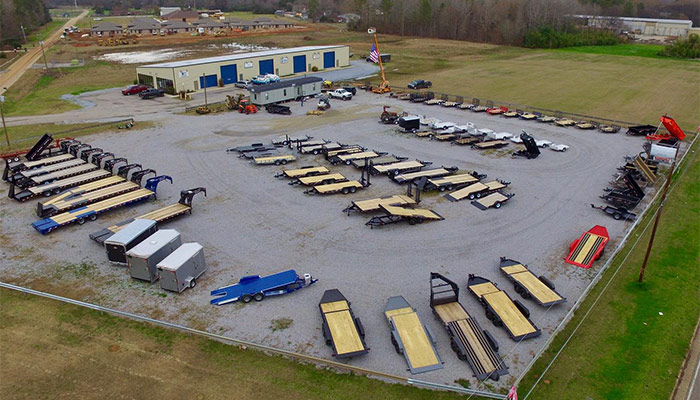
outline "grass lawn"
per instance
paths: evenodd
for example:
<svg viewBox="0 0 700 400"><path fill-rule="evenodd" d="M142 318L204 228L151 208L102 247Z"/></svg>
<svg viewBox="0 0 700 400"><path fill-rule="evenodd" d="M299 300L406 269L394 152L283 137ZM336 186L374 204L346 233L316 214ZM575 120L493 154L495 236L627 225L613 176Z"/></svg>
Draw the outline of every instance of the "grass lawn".
<svg viewBox="0 0 700 400"><path fill-rule="evenodd" d="M26 32L27 43L24 47L29 47L38 46L40 41L44 40L53 33L60 28L66 23L66 19L55 19L45 24L30 32Z"/></svg>
<svg viewBox="0 0 700 400"><path fill-rule="evenodd" d="M342 374L275 356L267 356L257 351L247 350L157 327L116 317L79 307L0 288L0 353L4 362L0 389L4 399L52 398L149 398L216 399L232 398L337 399L456 399L461 397L450 393L429 391L403 385L387 383L352 374ZM57 271L84 279L94 266L82 264L57 266ZM41 367L31 360L40 360Z"/></svg>
<svg viewBox="0 0 700 400"><path fill-rule="evenodd" d="M700 273L698 266L700 235L700 163L696 146L672 181L677 185L670 195L664 208L643 284L638 283L637 279L651 231L651 226L634 247L640 228L604 275L602 282L608 281L626 253L632 252L587 319L557 359L529 398L536 399L667 399L673 390L678 372L685 357L700 311ZM518 388L522 399L532 386L601 291L603 285L599 284L586 299L572 320L526 376ZM651 218L650 214L639 226L645 227Z"/></svg>
<svg viewBox="0 0 700 400"><path fill-rule="evenodd" d="M594 54L603 54L610 55L631 56L646 57L664 59L668 59L668 57L664 57L657 54L666 47L662 45L644 44L618 44L620 45L600 46L583 46L562 48L553 51L561 51Z"/></svg>

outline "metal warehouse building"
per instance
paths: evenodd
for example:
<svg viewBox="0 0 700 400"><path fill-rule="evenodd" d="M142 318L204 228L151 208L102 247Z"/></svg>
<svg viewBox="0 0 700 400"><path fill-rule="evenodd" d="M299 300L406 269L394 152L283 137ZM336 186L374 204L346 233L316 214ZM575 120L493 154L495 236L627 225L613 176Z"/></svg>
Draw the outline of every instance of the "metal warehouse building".
<svg viewBox="0 0 700 400"><path fill-rule="evenodd" d="M281 76L288 76L310 72L315 68L320 71L325 69L349 66L349 46L339 45L337 46L309 46L247 53L147 65L137 67L137 76L139 83L146 84L163 89L168 89L172 88L175 92L191 90L197 91L205 87L232 84L239 80L246 80L262 74L275 74Z"/></svg>

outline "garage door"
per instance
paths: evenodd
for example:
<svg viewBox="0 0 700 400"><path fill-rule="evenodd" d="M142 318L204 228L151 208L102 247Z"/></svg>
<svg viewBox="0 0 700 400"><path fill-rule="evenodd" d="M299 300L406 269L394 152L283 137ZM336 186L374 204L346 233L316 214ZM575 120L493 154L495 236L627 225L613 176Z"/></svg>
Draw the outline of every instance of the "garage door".
<svg viewBox="0 0 700 400"><path fill-rule="evenodd" d="M228 84L235 83L237 80L237 67L234 63L233 65L225 65L220 67L221 77L225 85Z"/></svg>
<svg viewBox="0 0 700 400"><path fill-rule="evenodd" d="M335 52L325 52L324 55L324 66L323 64L324 69L327 68L331 68L335 67Z"/></svg>
<svg viewBox="0 0 700 400"><path fill-rule="evenodd" d="M269 74L273 74L274 72L274 66L273 61L274 60L271 59L267 60L260 60L259 63L259 73L260 75Z"/></svg>
<svg viewBox="0 0 700 400"><path fill-rule="evenodd" d="M295 73L299 73L306 72L306 56L304 55L300 55L298 56L294 56L293 59L293 72Z"/></svg>
<svg viewBox="0 0 700 400"><path fill-rule="evenodd" d="M218 75L214 74L213 75L201 76L199 79L201 88L208 87L213 87L217 86L217 76Z"/></svg>

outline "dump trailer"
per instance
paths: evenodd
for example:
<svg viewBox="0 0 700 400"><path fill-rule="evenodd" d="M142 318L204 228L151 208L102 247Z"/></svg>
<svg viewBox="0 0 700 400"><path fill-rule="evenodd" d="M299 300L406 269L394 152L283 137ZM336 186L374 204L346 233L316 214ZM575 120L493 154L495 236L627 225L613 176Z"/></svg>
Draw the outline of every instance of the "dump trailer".
<svg viewBox="0 0 700 400"><path fill-rule="evenodd" d="M44 202L38 202L37 207L37 216L45 218L106 199L114 197L118 195L139 189L140 185L134 182L126 181L121 177L113 176L100 181L105 181L111 178L120 178L121 182L114 184L95 190L81 192L73 190L57 196ZM92 183L98 183L99 181Z"/></svg>
<svg viewBox="0 0 700 400"><path fill-rule="evenodd" d="M127 257L126 253L131 249L156 232L158 228L155 221L146 219L136 219L124 228L104 242L104 246L106 251L108 261L116 264L127 265Z"/></svg>
<svg viewBox="0 0 700 400"><path fill-rule="evenodd" d="M371 159L372 165L381 165L394 163L408 159L405 157L399 157L392 155L390 156L381 156ZM357 168L365 168L365 159L357 159L350 161L352 165Z"/></svg>
<svg viewBox="0 0 700 400"><path fill-rule="evenodd" d="M380 209L385 212L385 215L372 217L372 218L364 224L372 228L386 225L403 221L407 221L411 225L420 224L426 221L435 221L444 220L444 217L431 210L425 209L416 209L393 206L383 204L379 204Z"/></svg>
<svg viewBox="0 0 700 400"><path fill-rule="evenodd" d="M23 202L37 196L42 195L46 197L57 194L66 189L70 188L90 182L99 180L111 176L110 172L98 169L87 173L58 180L41 185L31 187L16 194L15 193L15 185L10 185L8 197L13 198L18 201Z"/></svg>
<svg viewBox="0 0 700 400"><path fill-rule="evenodd" d="M502 189L506 188L509 184L509 182L498 180L486 182L477 182L473 184L445 195L445 198L451 201L459 201L465 199L465 198L471 200L477 199Z"/></svg>
<svg viewBox="0 0 700 400"><path fill-rule="evenodd" d="M290 162L296 161L296 157L292 155L276 155L272 156L254 157L253 162L257 165L284 165Z"/></svg>
<svg viewBox="0 0 700 400"><path fill-rule="evenodd" d="M353 160L364 160L379 157L379 154L373 151L366 151L364 152L359 152L347 154L343 154L339 155L329 158L329 162L334 165L336 164L343 163L350 166Z"/></svg>
<svg viewBox="0 0 700 400"><path fill-rule="evenodd" d="M339 173L329 173L331 174L309 176L307 177L302 177L292 181L288 184L301 184L307 186L327 185L335 183L344 182L348 180L346 177Z"/></svg>
<svg viewBox="0 0 700 400"><path fill-rule="evenodd" d="M76 222L81 225L88 220L95 221L99 214L134 203L147 200L151 198L155 199L158 183L164 180L169 180L172 184L172 178L168 176L163 175L154 178L150 178L144 188L122 194L118 196L107 199L47 218L36 221L31 225L42 234L47 234L60 227L66 225Z"/></svg>
<svg viewBox="0 0 700 400"><path fill-rule="evenodd" d="M99 168L93 164L83 163L82 164L71 167L53 172L31 177L23 180L18 181L15 185L23 189L52 182L63 179L97 170Z"/></svg>
<svg viewBox="0 0 700 400"><path fill-rule="evenodd" d="M194 288L196 285L196 280L207 271L203 248L199 243L184 243L159 263L157 265L160 277L161 288L170 291L180 293L187 288Z"/></svg>
<svg viewBox="0 0 700 400"><path fill-rule="evenodd" d="M475 172L471 173L468 173L428 179L426 184L423 190L438 190L442 192L446 190L450 191L463 188L477 182L481 179L479 174Z"/></svg>
<svg viewBox="0 0 700 400"><path fill-rule="evenodd" d="M172 229L159 230L148 237L140 243L127 251L126 256L131 278L147 281L151 283L155 282L159 277L156 265L181 246L181 240L180 233Z"/></svg>
<svg viewBox="0 0 700 400"><path fill-rule="evenodd" d="M467 286L470 291L484 307L487 319L491 320L494 325L498 327L504 327L509 337L515 341L519 341L540 336L541 332L529 318L529 310L517 300L512 300L505 291L499 290L494 283L485 278L473 274L469 274Z"/></svg>
<svg viewBox="0 0 700 400"><path fill-rule="evenodd" d="M416 204L415 200L408 196L402 195L392 195L394 196L357 201L353 201L350 206L346 207L343 211L349 215L352 212L368 212L381 211L381 205L398 206L411 205Z"/></svg>
<svg viewBox="0 0 700 400"><path fill-rule="evenodd" d="M305 274L301 278L295 270L289 270L266 276L254 275L245 276L240 279L238 283L211 291L211 296L217 297L209 301L211 304L219 306L238 301L249 304L252 300L261 301L267 297L287 294L307 287L319 281L312 278L310 274Z"/></svg>
<svg viewBox="0 0 700 400"><path fill-rule="evenodd" d="M590 268L595 260L599 258L602 254L606 245L609 240L609 236L606 228L600 225L596 225L588 231L583 234L580 238L572 242L569 248L569 255L565 258L565 262L574 265L585 268Z"/></svg>
<svg viewBox="0 0 700 400"><path fill-rule="evenodd" d="M636 181L631 173L627 172L623 177L623 181L627 189L614 189L608 190L606 194L599 197L617 207L622 207L626 209L633 209L643 198L645 194L643 190Z"/></svg>
<svg viewBox="0 0 700 400"><path fill-rule="evenodd" d="M499 148L504 147L508 145L508 142L504 140L490 140L488 141L484 141L477 143L472 144L472 148L480 150L484 149L488 149Z"/></svg>
<svg viewBox="0 0 700 400"><path fill-rule="evenodd" d="M155 220L158 224L184 214L187 213L191 214L192 210L192 201L194 196L202 191L206 197L206 189L202 187L180 191L180 198L179 202L155 210L135 218L125 220L109 227L90 234L90 238L100 244L116 233L137 218Z"/></svg>
<svg viewBox="0 0 700 400"><path fill-rule="evenodd" d="M645 136L653 134L657 131L657 126L649 125L640 125L636 126L632 126L628 127L626 134L633 136Z"/></svg>
<svg viewBox="0 0 700 400"><path fill-rule="evenodd" d="M401 161L396 163L380 165L372 165L371 172L375 174L382 174L397 175L403 173L408 173L418 171L428 164L415 160L417 161Z"/></svg>
<svg viewBox="0 0 700 400"><path fill-rule="evenodd" d="M360 319L355 317L350 306L351 304L342 294L338 289L331 289L325 291L320 301L319 305L322 321L322 330L326 345L332 346L333 352L332 356L338 359L348 358L365 354L370 351L365 342L365 333Z"/></svg>
<svg viewBox="0 0 700 400"><path fill-rule="evenodd" d="M504 193L497 191L478 199L472 201L471 204L480 209L485 210L493 207L497 209L501 207L504 203L511 199L516 194L512 193Z"/></svg>
<svg viewBox="0 0 700 400"><path fill-rule="evenodd" d="M25 154L25 158L29 161L37 160L37 159L41 158L42 153L50 147L53 141L52 136L48 134L44 134L30 150Z"/></svg>
<svg viewBox="0 0 700 400"><path fill-rule="evenodd" d="M504 257L500 257L500 270L507 278L513 282L515 292L519 294L526 299L531 298L541 306L548 307L566 302L565 298L555 291L555 287L552 282L543 276L536 277L529 269L528 266L517 261Z"/></svg>
<svg viewBox="0 0 700 400"><path fill-rule="evenodd" d="M512 153L513 157L521 156L529 159L533 159L539 157L540 151L536 143L534 138L530 135L524 132L519 136L522 142L526 149L524 150L519 150Z"/></svg>
<svg viewBox="0 0 700 400"><path fill-rule="evenodd" d="M309 176L321 175L329 173L329 171L326 167L318 166L307 166L297 169L285 170L280 173L276 174L275 177L284 177L296 179Z"/></svg>
<svg viewBox="0 0 700 400"><path fill-rule="evenodd" d="M422 323L415 309L401 296L396 296L388 299L384 310L384 314L391 330L391 340L397 353L405 357L410 373L415 374L436 370L443 368L443 364L435 346L436 340L430 328Z"/></svg>
<svg viewBox="0 0 700 400"><path fill-rule="evenodd" d="M592 203L590 207L602 210L602 211L611 216L616 220L631 220L629 221L635 220L637 216L635 213L629 212L626 208L622 207L604 206L596 206Z"/></svg>
<svg viewBox="0 0 700 400"><path fill-rule="evenodd" d="M435 316L442 324L450 337L452 351L456 353L459 359L468 363L477 379L481 381L487 379L498 380L500 376L508 374L508 369L498 353L498 343L488 331L482 329L476 320L470 316L464 307L459 302L459 288L457 284L439 273L431 272L430 277L431 288L430 293L430 306Z"/></svg>

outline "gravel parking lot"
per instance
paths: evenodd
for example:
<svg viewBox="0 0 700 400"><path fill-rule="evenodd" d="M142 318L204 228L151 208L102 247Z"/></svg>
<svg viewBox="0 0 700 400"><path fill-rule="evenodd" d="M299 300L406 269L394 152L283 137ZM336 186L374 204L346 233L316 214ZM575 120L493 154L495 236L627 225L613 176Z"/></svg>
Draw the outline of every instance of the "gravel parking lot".
<svg viewBox="0 0 700 400"><path fill-rule="evenodd" d="M260 113L248 116L232 113L202 116L173 115L172 99L157 99L165 104L156 128L82 137L83 141L173 177L175 184L161 183L157 201L105 214L95 222L61 228L45 237L33 230L34 204L20 204L3 197L0 201L3 279L37 286L49 282L87 300L239 338L331 359L331 349L324 344L317 304L325 289L338 288L352 303L353 310L365 326L370 354L349 360L350 364L409 377L404 357L395 353L390 341L390 330L382 312L389 296L403 295L435 334L445 367L416 377L448 385L463 377L475 384L470 368L451 351L448 336L429 308L429 271L441 272L461 285L461 303L500 343L500 352L511 372L495 386L502 387L518 375L582 293L604 261L599 259L589 271L563 263L570 243L596 224L607 226L613 249L631 223L617 222L589 205L602 203L599 197L625 156L640 153L643 139L553 126L449 108L403 102L362 92L349 102L334 101L332 110L321 116L306 116L303 112L315 108L315 102L291 103L292 117ZM442 215L446 220L413 226L401 223L372 230L363 225L372 215L345 215L342 211L351 201L405 193L406 189L383 176L373 176L371 186L352 195L310 196L303 194L304 189L273 177L282 167L254 165L224 149L253 142L267 142L285 133L359 144L388 153L478 172L512 182L506 191L517 195L500 209L479 210L467 201L453 203L434 193L425 193L421 205ZM88 239L88 233L179 200L179 190L205 186L209 197L194 198L194 213L163 225L181 231L183 240L202 243L209 267L196 288L177 295L161 291L158 286L131 280L126 269L107 263L103 248ZM518 344L487 320L481 306L466 289L467 274L474 273L489 278L516 299L512 286L497 268L500 255L527 263L536 275L546 275L569 301L547 311L531 300L520 300L531 310L531 318L544 334ZM514 144L495 151L479 151L396 132L396 127L377 123L382 105L459 123L473 122L478 127L517 134L523 129L539 138L572 146L565 154L545 149L537 160L510 157ZM271 273L290 268L313 274L320 282L308 289L258 303L209 306L210 290L236 282L242 275ZM360 171L350 166L331 166L320 156L302 156L291 166L323 165L350 178L359 178ZM274 321L285 318L293 320L288 329L273 330ZM121 101L142 102L137 97ZM84 263L83 268L69 266Z"/></svg>

